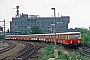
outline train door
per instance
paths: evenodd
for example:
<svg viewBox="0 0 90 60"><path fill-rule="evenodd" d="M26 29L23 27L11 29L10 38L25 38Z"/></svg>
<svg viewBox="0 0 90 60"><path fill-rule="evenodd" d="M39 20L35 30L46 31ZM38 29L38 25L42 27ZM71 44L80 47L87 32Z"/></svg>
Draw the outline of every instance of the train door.
<svg viewBox="0 0 90 60"><path fill-rule="evenodd" d="M64 39L65 40L64 44L67 44L68 36L69 35L63 35L65 36Z"/></svg>
<svg viewBox="0 0 90 60"><path fill-rule="evenodd" d="M59 35L57 33L56 38L56 42L59 43Z"/></svg>
<svg viewBox="0 0 90 60"><path fill-rule="evenodd" d="M63 39L63 35L60 34L59 37L59 41L62 45Z"/></svg>
<svg viewBox="0 0 90 60"><path fill-rule="evenodd" d="M54 42L54 35L51 35L51 42Z"/></svg>
<svg viewBox="0 0 90 60"><path fill-rule="evenodd" d="M49 42L48 37L48 35L45 35L45 38L46 42Z"/></svg>
<svg viewBox="0 0 90 60"><path fill-rule="evenodd" d="M65 35L62 35L62 43L65 44Z"/></svg>

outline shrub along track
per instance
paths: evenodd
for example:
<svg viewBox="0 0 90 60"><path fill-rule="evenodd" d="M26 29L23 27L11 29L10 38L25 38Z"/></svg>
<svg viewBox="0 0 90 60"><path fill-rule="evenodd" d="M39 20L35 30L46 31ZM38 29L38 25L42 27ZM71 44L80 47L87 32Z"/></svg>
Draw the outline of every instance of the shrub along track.
<svg viewBox="0 0 90 60"><path fill-rule="evenodd" d="M0 54L0 60L10 60L14 57L18 55L19 52L20 54L20 51L26 46L24 44L20 44L19 41L9 41L8 40L9 44L14 44L11 46L15 45L14 46L13 48L3 52L3 53Z"/></svg>

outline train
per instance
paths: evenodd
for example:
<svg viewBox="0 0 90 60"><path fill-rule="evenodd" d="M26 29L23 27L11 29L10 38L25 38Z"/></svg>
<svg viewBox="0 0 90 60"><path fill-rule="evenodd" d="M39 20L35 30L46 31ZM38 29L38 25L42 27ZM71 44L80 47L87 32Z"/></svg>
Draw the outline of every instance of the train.
<svg viewBox="0 0 90 60"><path fill-rule="evenodd" d="M71 47L80 47L82 43L81 34L80 32L66 32L64 33L56 33L56 43L60 44ZM37 34L23 35L6 35L5 38L7 40L17 40L24 41L22 40L27 41L39 41L46 42L50 42L54 43L55 42L54 37L55 39L55 34L53 33L49 34Z"/></svg>

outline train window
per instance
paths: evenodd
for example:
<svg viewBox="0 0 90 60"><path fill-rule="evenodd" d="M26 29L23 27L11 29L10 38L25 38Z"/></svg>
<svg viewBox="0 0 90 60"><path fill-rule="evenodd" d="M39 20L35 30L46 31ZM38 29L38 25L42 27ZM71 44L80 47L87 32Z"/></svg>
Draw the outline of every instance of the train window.
<svg viewBox="0 0 90 60"><path fill-rule="evenodd" d="M62 39L65 39L65 35L62 35Z"/></svg>
<svg viewBox="0 0 90 60"><path fill-rule="evenodd" d="M39 35L39 38L41 38L41 35Z"/></svg>
<svg viewBox="0 0 90 60"><path fill-rule="evenodd" d="M46 38L46 35L43 37Z"/></svg>
<svg viewBox="0 0 90 60"><path fill-rule="evenodd" d="M38 34L37 37L38 38L39 38Z"/></svg>
<svg viewBox="0 0 90 60"><path fill-rule="evenodd" d="M69 37L71 36L67 35L68 40L71 38Z"/></svg>
<svg viewBox="0 0 90 60"><path fill-rule="evenodd" d="M43 34L42 37L43 38L44 38Z"/></svg>
<svg viewBox="0 0 90 60"><path fill-rule="evenodd" d="M75 39L81 39L80 34L75 34L73 35L69 35L69 38L70 40Z"/></svg>
<svg viewBox="0 0 90 60"><path fill-rule="evenodd" d="M60 35L56 35L56 39L58 39L58 36Z"/></svg>
<svg viewBox="0 0 90 60"><path fill-rule="evenodd" d="M44 34L43 37L44 38L45 38Z"/></svg>
<svg viewBox="0 0 90 60"><path fill-rule="evenodd" d="M46 35L46 38L48 38L48 35Z"/></svg>
<svg viewBox="0 0 90 60"><path fill-rule="evenodd" d="M22 38L25 38L25 36L22 36Z"/></svg>
<svg viewBox="0 0 90 60"><path fill-rule="evenodd" d="M51 35L52 38L54 38L54 35Z"/></svg>
<svg viewBox="0 0 90 60"><path fill-rule="evenodd" d="M75 35L70 35L70 40L71 40L75 39Z"/></svg>
<svg viewBox="0 0 90 60"><path fill-rule="evenodd" d="M49 38L49 35L46 37Z"/></svg>
<svg viewBox="0 0 90 60"><path fill-rule="evenodd" d="M41 37L42 38L43 38L42 34Z"/></svg>
<svg viewBox="0 0 90 60"><path fill-rule="evenodd" d="M49 35L49 38L51 38L51 35Z"/></svg>
<svg viewBox="0 0 90 60"><path fill-rule="evenodd" d="M75 35L75 39L81 39L80 34L76 34L78 35Z"/></svg>
<svg viewBox="0 0 90 60"><path fill-rule="evenodd" d="M31 38L31 36L27 36L27 38Z"/></svg>
<svg viewBox="0 0 90 60"><path fill-rule="evenodd" d="M51 34L50 37L51 39Z"/></svg>
<svg viewBox="0 0 90 60"><path fill-rule="evenodd" d="M62 35L59 35L59 39L62 39Z"/></svg>
<svg viewBox="0 0 90 60"><path fill-rule="evenodd" d="M68 38L68 35L65 35L65 40L69 39Z"/></svg>

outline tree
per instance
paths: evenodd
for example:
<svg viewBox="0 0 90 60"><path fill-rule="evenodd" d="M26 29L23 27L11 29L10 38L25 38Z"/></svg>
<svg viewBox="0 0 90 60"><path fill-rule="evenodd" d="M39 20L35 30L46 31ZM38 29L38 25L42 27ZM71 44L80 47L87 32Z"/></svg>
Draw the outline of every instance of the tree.
<svg viewBox="0 0 90 60"><path fill-rule="evenodd" d="M79 28L81 33L82 37L83 46L88 47L90 47L90 30L89 30L85 28Z"/></svg>
<svg viewBox="0 0 90 60"><path fill-rule="evenodd" d="M25 29L22 33L22 35L27 35L27 31Z"/></svg>
<svg viewBox="0 0 90 60"><path fill-rule="evenodd" d="M43 33L40 28L39 26L33 26L35 27L31 28L31 34L39 34Z"/></svg>

